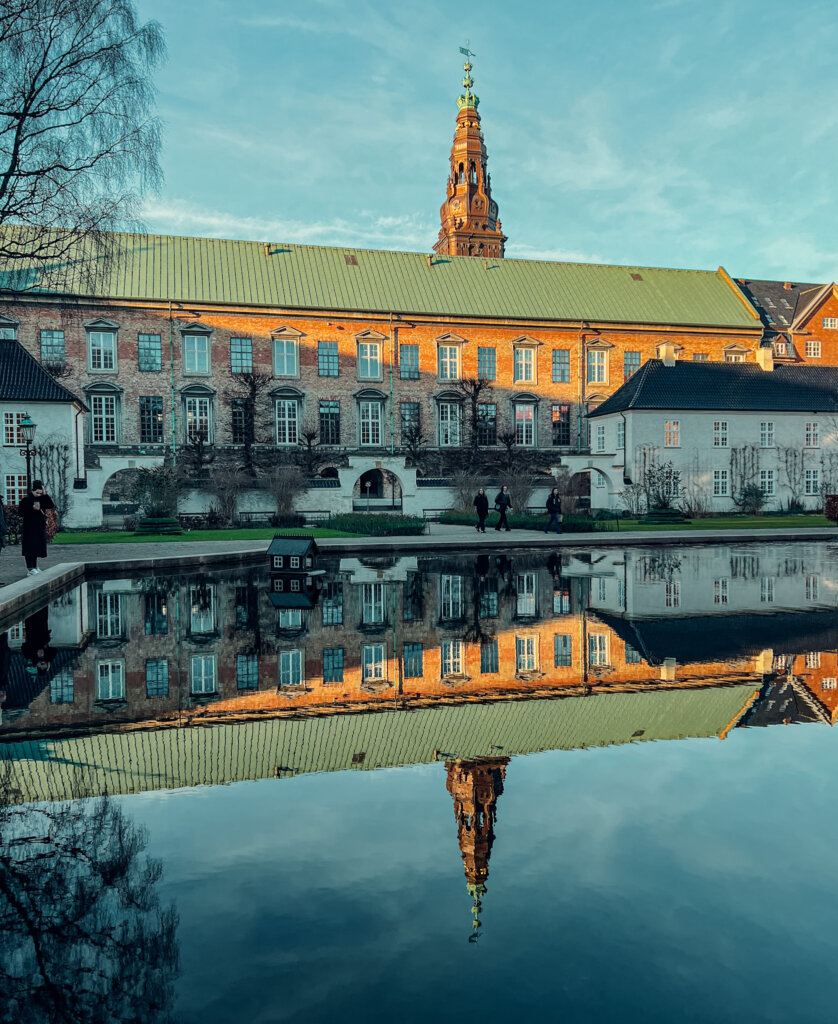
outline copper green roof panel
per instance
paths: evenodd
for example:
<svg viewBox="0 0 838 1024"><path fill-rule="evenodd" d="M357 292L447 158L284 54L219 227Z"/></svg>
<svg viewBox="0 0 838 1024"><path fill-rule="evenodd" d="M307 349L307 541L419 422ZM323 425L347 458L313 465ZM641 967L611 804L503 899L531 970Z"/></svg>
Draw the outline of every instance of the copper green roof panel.
<svg viewBox="0 0 838 1024"><path fill-rule="evenodd" d="M426 254L282 244L266 244L226 240L129 234L112 236L118 257L101 268L93 286L73 261L45 272L21 262L9 262L0 272L0 289L86 297L96 294L119 299L264 306L287 309L477 317L746 328L761 329L760 321L720 272L629 267L505 259L435 256L429 261Z"/></svg>
<svg viewBox="0 0 838 1024"><path fill-rule="evenodd" d="M271 720L207 727L105 733L77 738L0 744L0 761L10 764L15 803L226 783L300 773L362 769L432 762L436 751L440 759L509 756L551 749L573 749L634 742L647 740L718 736L749 707L756 690L750 684L690 689L451 706L443 708ZM362 763L352 761L363 753Z"/></svg>

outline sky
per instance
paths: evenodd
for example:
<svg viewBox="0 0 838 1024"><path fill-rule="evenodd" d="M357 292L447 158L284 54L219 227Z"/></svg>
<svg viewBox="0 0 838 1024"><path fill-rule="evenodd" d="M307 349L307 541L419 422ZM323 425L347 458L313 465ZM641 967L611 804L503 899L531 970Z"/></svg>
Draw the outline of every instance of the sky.
<svg viewBox="0 0 838 1024"><path fill-rule="evenodd" d="M510 257L710 269L722 265L735 277L828 282L838 277L838 208L832 198L838 155L838 7L813 0L730 0L711 6L701 0L518 0L484 0L478 6L434 0L363 0L136 0L139 15L160 20L168 40L169 60L157 76L160 114L164 123L164 189L145 203L148 230L162 233L429 252L436 241L463 71L459 48L469 40L493 187Z"/></svg>

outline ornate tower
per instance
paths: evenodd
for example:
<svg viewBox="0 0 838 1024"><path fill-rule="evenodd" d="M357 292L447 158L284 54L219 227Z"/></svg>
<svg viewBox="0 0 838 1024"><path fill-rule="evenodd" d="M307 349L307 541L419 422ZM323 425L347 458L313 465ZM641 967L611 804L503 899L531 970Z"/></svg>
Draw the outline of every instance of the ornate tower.
<svg viewBox="0 0 838 1024"><path fill-rule="evenodd" d="M476 760L447 762L447 788L454 801L455 816L458 827L458 838L468 884L467 889L473 899L472 920L473 931L468 941L477 941L480 925L481 897L485 894L489 868L489 859L494 839L494 824L496 820L496 802L502 791L508 757Z"/></svg>
<svg viewBox="0 0 838 1024"><path fill-rule="evenodd" d="M471 73L470 51L466 50L463 84L465 93L458 98L459 109L450 159L450 172L447 184L447 197L441 208L441 230L434 250L441 255L481 256L493 258L503 258L506 238L502 232L497 205L492 198L490 178L487 171L487 154L477 108L480 100L471 90L474 84Z"/></svg>

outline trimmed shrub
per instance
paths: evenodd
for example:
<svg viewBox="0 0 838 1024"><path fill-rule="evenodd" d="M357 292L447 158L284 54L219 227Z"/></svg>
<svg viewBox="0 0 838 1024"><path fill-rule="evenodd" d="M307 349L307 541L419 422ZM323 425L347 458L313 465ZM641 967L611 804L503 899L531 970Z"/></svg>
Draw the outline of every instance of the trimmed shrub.
<svg viewBox="0 0 838 1024"><path fill-rule="evenodd" d="M425 520L419 517L396 514L374 513L344 513L331 516L326 525L331 529L371 536L393 536L418 535L423 533L426 525Z"/></svg>
<svg viewBox="0 0 838 1024"><path fill-rule="evenodd" d="M828 520L838 523L838 495L834 494L826 495L824 507L824 515Z"/></svg>
<svg viewBox="0 0 838 1024"><path fill-rule="evenodd" d="M302 514L290 512L292 513L276 513L271 516L269 521L271 526L275 528L298 528L305 527L306 523L305 517Z"/></svg>

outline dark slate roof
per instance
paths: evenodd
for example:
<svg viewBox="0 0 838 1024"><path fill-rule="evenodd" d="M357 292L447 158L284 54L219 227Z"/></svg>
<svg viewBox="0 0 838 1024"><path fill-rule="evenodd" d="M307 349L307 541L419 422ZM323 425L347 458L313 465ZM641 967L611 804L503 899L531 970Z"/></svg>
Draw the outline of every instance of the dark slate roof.
<svg viewBox="0 0 838 1024"><path fill-rule="evenodd" d="M1 339L0 344L0 401L47 402L72 402L84 405L78 397L53 378L33 356L16 340Z"/></svg>
<svg viewBox="0 0 838 1024"><path fill-rule="evenodd" d="M826 286L822 284L737 279L737 283L766 327L776 331L787 331L795 321L799 313L810 306L812 302Z"/></svg>
<svg viewBox="0 0 838 1024"><path fill-rule="evenodd" d="M274 535L268 549L268 555L275 555L304 556L309 554L316 555L318 551L317 545L311 537L295 535Z"/></svg>
<svg viewBox="0 0 838 1024"><path fill-rule="evenodd" d="M798 365L776 365L773 371L766 371L754 363L730 363L678 361L668 368L660 359L648 361L610 397L588 415L592 418L631 409L734 411L773 411L838 412L838 367Z"/></svg>

